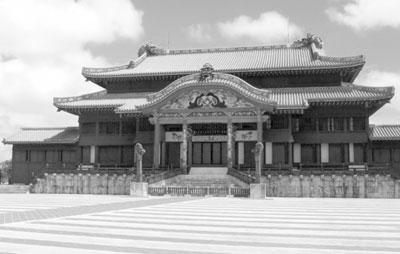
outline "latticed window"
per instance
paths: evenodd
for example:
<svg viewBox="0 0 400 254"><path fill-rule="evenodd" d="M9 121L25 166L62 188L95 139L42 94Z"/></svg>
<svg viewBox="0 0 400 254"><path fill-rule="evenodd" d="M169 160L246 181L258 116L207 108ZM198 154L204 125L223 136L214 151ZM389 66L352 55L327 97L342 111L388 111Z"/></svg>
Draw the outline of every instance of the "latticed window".
<svg viewBox="0 0 400 254"><path fill-rule="evenodd" d="M122 125L122 134L125 135L130 135L135 134L136 130L136 120L134 119L131 121L125 121L121 123Z"/></svg>
<svg viewBox="0 0 400 254"><path fill-rule="evenodd" d="M153 131L154 129L154 125L151 124L148 118L139 118L139 131Z"/></svg>
<svg viewBox="0 0 400 254"><path fill-rule="evenodd" d="M92 122L88 122L90 123L81 123L80 126L80 133L82 134L91 135L95 135L96 133L96 123Z"/></svg>
<svg viewBox="0 0 400 254"><path fill-rule="evenodd" d="M118 135L119 133L119 122L100 122L99 125L99 134L102 135Z"/></svg>
<svg viewBox="0 0 400 254"><path fill-rule="evenodd" d="M332 128L333 126L333 131L343 131L344 129L344 118L340 117L335 117L337 118L332 118L333 125Z"/></svg>
<svg viewBox="0 0 400 254"><path fill-rule="evenodd" d="M306 118L300 118L300 131L315 131L316 129L316 123L315 118L310 118L304 117Z"/></svg>
<svg viewBox="0 0 400 254"><path fill-rule="evenodd" d="M323 117L325 118L320 118L318 119L319 131L329 131L329 122L330 124L329 118Z"/></svg>
<svg viewBox="0 0 400 254"><path fill-rule="evenodd" d="M358 131L365 130L366 121L365 117L354 117L350 119L352 123L352 129L350 130Z"/></svg>
<svg viewBox="0 0 400 254"><path fill-rule="evenodd" d="M275 115L271 116L271 129L284 129L288 128L288 124L287 117L284 115Z"/></svg>

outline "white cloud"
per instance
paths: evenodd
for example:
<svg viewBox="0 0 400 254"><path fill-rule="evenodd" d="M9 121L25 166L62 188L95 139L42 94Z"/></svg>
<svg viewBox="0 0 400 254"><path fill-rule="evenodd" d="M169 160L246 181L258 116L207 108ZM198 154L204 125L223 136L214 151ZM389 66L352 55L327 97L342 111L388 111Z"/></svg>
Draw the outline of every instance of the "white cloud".
<svg viewBox="0 0 400 254"><path fill-rule="evenodd" d="M190 25L187 29L188 36L195 40L199 42L208 42L212 40L211 32L212 28L210 25L204 24L197 24L193 25Z"/></svg>
<svg viewBox="0 0 400 254"><path fill-rule="evenodd" d="M218 23L218 28L223 36L232 39L249 38L258 43L273 44L280 44L288 42L288 34L290 35L289 42L291 42L295 39L301 38L304 34L303 29L296 25L288 21L290 20L277 12L274 11L270 12L263 12L257 20L247 16L240 16L230 21Z"/></svg>
<svg viewBox="0 0 400 254"><path fill-rule="evenodd" d="M399 13L400 7L400 1L396 0L385 0L381 1L373 0L352 0L351 2L344 5L342 10L338 10L335 8L329 8L326 12L331 20L351 27L356 30L363 30L384 27L400 28L400 17Z"/></svg>
<svg viewBox="0 0 400 254"><path fill-rule="evenodd" d="M390 103L389 103L384 106L373 115L370 119L371 123L380 124L399 124L400 122L400 71L399 73L376 70L370 70L365 72L359 76L355 83L368 86L376 86L380 87L385 86L393 86L396 88L396 92Z"/></svg>
<svg viewBox="0 0 400 254"><path fill-rule="evenodd" d="M52 97L71 96L102 89L91 83L86 83L80 73L82 66L109 66L113 64L101 57L95 57L87 48L88 43L100 43L105 44L113 42L120 38L135 40L143 34L142 19L143 13L135 8L129 0L102 1L98 0L61 0L57 1L49 0L38 1L30 0L23 1L1 0L0 6L0 138L7 137L14 133L22 126L54 126L77 125L77 118L66 113L56 113L56 109L52 104ZM10 158L10 146L0 145L0 161Z"/></svg>

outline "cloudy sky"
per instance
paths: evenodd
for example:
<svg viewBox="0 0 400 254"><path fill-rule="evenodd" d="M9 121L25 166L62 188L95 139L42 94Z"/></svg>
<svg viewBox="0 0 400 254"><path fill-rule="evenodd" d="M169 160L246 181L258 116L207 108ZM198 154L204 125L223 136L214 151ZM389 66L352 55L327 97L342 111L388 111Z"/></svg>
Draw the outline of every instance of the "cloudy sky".
<svg viewBox="0 0 400 254"><path fill-rule="evenodd" d="M52 103L53 97L73 96L100 90L101 88L89 82L85 82L81 74L81 67L106 67L124 64L137 57L137 50L143 44L150 41L163 47L172 49L243 46L286 44L302 37L308 32L318 35L324 40L324 54L331 56L350 56L362 54L366 55L367 63L355 83L370 86L400 86L399 44L400 40L400 0L351 0L347 1L337 0L204 0L56 0L0 0L0 138L8 137L23 127L77 126L77 117L63 112L57 112ZM372 123L400 124L400 88L392 101L371 118ZM11 158L11 147L0 144L0 161Z"/></svg>

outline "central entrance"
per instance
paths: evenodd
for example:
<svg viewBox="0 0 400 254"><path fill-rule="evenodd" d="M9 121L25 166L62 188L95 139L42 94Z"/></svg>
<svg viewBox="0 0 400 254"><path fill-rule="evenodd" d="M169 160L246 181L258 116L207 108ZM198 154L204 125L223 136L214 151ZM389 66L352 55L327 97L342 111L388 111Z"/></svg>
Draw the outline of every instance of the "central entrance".
<svg viewBox="0 0 400 254"><path fill-rule="evenodd" d="M194 166L199 165L206 166L211 165L209 166L216 165L227 165L227 142L193 142L192 145L192 162Z"/></svg>

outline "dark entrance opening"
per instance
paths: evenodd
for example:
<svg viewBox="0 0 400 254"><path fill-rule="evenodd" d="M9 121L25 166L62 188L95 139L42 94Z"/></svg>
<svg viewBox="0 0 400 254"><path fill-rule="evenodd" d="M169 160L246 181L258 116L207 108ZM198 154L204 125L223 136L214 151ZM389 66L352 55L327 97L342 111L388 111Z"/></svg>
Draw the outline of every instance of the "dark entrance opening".
<svg viewBox="0 0 400 254"><path fill-rule="evenodd" d="M192 145L192 162L194 166L200 165L204 166L221 165L227 165L227 142L193 142Z"/></svg>

